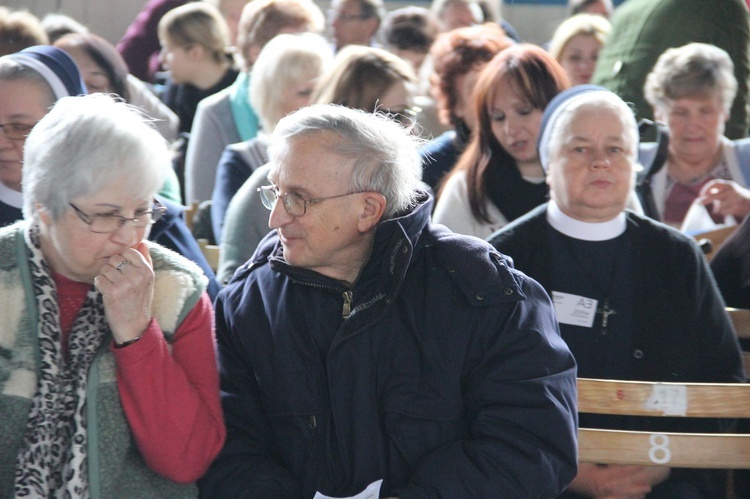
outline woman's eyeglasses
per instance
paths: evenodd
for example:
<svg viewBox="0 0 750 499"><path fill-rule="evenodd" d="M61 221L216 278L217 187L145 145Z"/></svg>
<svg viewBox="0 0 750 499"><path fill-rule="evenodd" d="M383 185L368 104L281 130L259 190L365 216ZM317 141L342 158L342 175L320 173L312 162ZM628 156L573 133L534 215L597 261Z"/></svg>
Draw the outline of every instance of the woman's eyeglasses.
<svg viewBox="0 0 750 499"><path fill-rule="evenodd" d="M166 207L154 199L153 209L149 211L145 211L140 213L136 212L135 217L126 217L115 214L95 214L91 215L84 212L72 203L69 203L77 215L88 227L91 232L98 233L110 233L118 231L125 223L130 222L137 228L141 228L152 225L162 217L166 211Z"/></svg>

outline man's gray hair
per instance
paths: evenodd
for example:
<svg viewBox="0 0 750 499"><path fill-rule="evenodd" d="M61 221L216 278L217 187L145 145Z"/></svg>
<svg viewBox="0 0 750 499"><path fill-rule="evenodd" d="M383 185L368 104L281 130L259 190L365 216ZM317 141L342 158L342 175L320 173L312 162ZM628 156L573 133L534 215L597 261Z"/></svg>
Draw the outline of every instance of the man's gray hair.
<svg viewBox="0 0 750 499"><path fill-rule="evenodd" d="M136 197L150 198L160 189L170 173L171 159L167 143L144 114L135 107L106 94L94 94L61 98L46 116L35 125L25 142L23 176L24 215L27 220L36 216L36 203L45 208L55 220L66 214L71 200L92 195L118 181Z"/></svg>
<svg viewBox="0 0 750 499"><path fill-rule="evenodd" d="M320 145L343 158L353 160L350 188L351 192L367 191L378 192L385 197L387 203L383 219L390 218L414 205L422 187L421 178L422 171L419 150L421 140L406 129L385 115L358 110L331 104L321 104L306 107L282 119L276 127L270 141L269 156L273 171L283 160L292 141L298 137L321 132L331 132L339 136L337 141L321 136Z"/></svg>

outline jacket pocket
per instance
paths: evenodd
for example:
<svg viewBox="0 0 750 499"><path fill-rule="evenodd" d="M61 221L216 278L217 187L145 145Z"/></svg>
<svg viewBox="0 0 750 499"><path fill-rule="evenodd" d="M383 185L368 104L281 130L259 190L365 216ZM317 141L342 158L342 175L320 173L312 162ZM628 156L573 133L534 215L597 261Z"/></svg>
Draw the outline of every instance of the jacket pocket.
<svg viewBox="0 0 750 499"><path fill-rule="evenodd" d="M322 378L319 374L289 368L267 373L260 380L263 408L267 417L270 433L269 441L274 443L269 451L289 470L296 474L308 474L308 467L312 473L319 465L320 460L325 458L322 451L325 447L326 428L328 424L329 414L324 398L324 386Z"/></svg>
<svg viewBox="0 0 750 499"><path fill-rule="evenodd" d="M443 445L461 438L467 433L463 417L463 404L459 379L445 375L428 373L412 374L391 374L381 374L380 388L382 419L391 444L407 463L414 466L428 454Z"/></svg>

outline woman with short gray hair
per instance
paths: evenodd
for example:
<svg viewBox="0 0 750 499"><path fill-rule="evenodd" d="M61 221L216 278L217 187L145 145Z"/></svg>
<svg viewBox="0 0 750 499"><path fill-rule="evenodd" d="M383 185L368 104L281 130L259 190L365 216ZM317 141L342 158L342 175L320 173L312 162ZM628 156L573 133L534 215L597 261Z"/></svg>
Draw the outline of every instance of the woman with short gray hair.
<svg viewBox="0 0 750 499"><path fill-rule="evenodd" d="M666 223L678 227L682 227L691 206L701 211L704 205L715 224L723 224L730 217L741 218L750 213L750 192L747 188L750 178L750 139L730 140L723 135L737 89L733 63L725 51L715 46L702 43L692 43L681 47L669 49L662 54L646 80L644 90L646 98L653 107L656 119L666 123L669 133L669 150L665 166L651 178L651 190L658 217ZM649 165L657 150L657 144L643 144L641 148L641 162Z"/></svg>
<svg viewBox="0 0 750 499"><path fill-rule="evenodd" d="M658 60L651 72L647 77L644 89L644 94L651 105L662 111L668 111L669 101L685 97L696 97L714 94L720 98L724 109L728 114L737 91L737 82L733 72L734 65L728 54L723 50L713 45L702 43L692 43L681 47L666 50Z"/></svg>
<svg viewBox="0 0 750 499"><path fill-rule="evenodd" d="M201 101L196 110L194 124L190 131L190 139L185 156L185 203L189 204L210 199L212 195L217 165L226 146L253 138L258 134L259 119L249 100L249 86L251 70L262 48L274 37L282 33L322 32L325 26L325 18L319 7L311 0L255 0L245 4L239 21L237 45L241 63L241 72L229 87Z"/></svg>
<svg viewBox="0 0 750 499"><path fill-rule="evenodd" d="M146 235L166 210L154 197L172 167L167 143L139 110L102 93L77 97L64 97L34 126L25 144L23 187L25 220L0 230L0 303L3 307L0 336L7 355L0 356L0 493L1 497L197 497L194 481L201 477L224 443L225 432L219 398L212 326L213 310L206 291L207 280L198 266L157 244L146 242Z"/></svg>

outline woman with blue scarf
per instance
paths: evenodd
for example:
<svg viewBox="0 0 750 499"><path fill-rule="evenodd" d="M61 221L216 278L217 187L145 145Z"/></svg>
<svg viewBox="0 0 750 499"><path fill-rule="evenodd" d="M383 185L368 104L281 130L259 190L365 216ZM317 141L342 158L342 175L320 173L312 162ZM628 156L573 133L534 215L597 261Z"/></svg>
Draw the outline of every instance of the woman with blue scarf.
<svg viewBox="0 0 750 499"><path fill-rule="evenodd" d="M238 29L238 42L242 65L242 70L233 84L227 88L206 98L198 104L186 153L185 170L185 202L189 204L211 199L217 166L226 145L253 139L258 133L259 119L249 102L249 83L252 66L264 45L279 33L322 32L325 24L323 13L311 0L252 0L243 10Z"/></svg>

